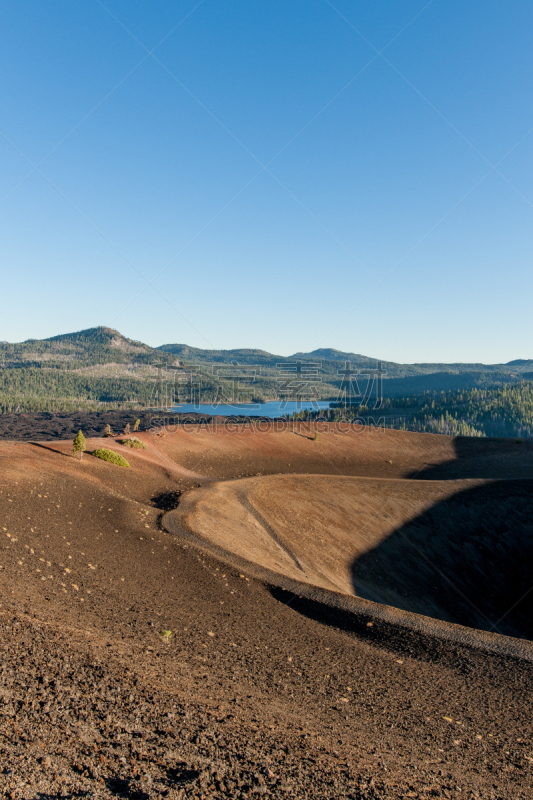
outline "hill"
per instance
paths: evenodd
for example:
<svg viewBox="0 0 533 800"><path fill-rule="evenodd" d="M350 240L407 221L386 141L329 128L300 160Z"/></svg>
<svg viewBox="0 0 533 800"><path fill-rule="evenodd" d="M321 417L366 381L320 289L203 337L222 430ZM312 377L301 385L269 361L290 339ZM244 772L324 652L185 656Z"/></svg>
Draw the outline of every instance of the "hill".
<svg viewBox="0 0 533 800"><path fill-rule="evenodd" d="M276 363L284 361L284 357L275 355L260 349L250 349L245 348L225 350L213 350L197 348L182 344L166 344L156 348L161 351L171 353L179 356L186 362L194 362L207 364L216 363L232 364L236 363L241 364L265 364L275 367Z"/></svg>
<svg viewBox="0 0 533 800"><path fill-rule="evenodd" d="M304 358L315 360L331 360L350 361L356 363L365 363L371 360L376 361L364 355L340 351L332 348L320 348L313 351L307 352L298 352L289 357L293 359Z"/></svg>
<svg viewBox="0 0 533 800"><path fill-rule="evenodd" d="M30 339L18 344L0 343L0 358L4 364L30 362L34 359L49 360L60 359L64 362L77 361L104 362L111 357L117 361L129 361L133 355L141 357L154 352L152 348L142 343L129 339L113 329L100 326L93 328L66 334L59 335L42 340Z"/></svg>
<svg viewBox="0 0 533 800"><path fill-rule="evenodd" d="M516 367L522 370L533 370L533 360L529 359L518 359L513 361L508 362L505 366L512 367Z"/></svg>
<svg viewBox="0 0 533 800"><path fill-rule="evenodd" d="M4 412L23 411L73 411L79 408L97 408L112 405L147 405L153 392L158 367L166 366L167 361L154 349L125 337L111 328L98 327L42 340L28 340L22 343L0 345L0 410Z"/></svg>
<svg viewBox="0 0 533 800"><path fill-rule="evenodd" d="M249 797L378 800L433 797L529 800L533 788L531 698L533 687L530 594L532 449L509 441L465 440L396 431L348 430L342 435L333 426L316 441L305 426L275 431L209 431L193 427L159 435L140 431L147 450L127 449L128 470L90 456L100 446L126 451L120 439L89 439L82 462L72 457L72 441L1 443L0 613L2 652L0 663L0 795L14 798L91 797L244 799Z"/></svg>
<svg viewBox="0 0 533 800"><path fill-rule="evenodd" d="M299 360L320 362L324 375L337 377L345 362L349 362L355 368L375 368L380 363L386 379L442 374L492 375L497 379L506 375L511 379L516 377L526 370L533 368L533 361L519 360L503 364L461 363L424 363L406 364L387 361L377 358L351 352L338 351L332 348L322 348L307 352L298 352L286 357L273 354L257 349L214 350L195 348L182 344L166 344L158 347L159 350L181 356L185 361L195 360L199 363L238 363L244 365L265 365L274 367L280 364L287 364Z"/></svg>
<svg viewBox="0 0 533 800"><path fill-rule="evenodd" d="M350 362L351 368L362 373L355 378L362 393L369 389L370 397L375 397L380 385L365 375L365 370L377 368L377 360L367 356L326 348L285 357L258 349L206 350L182 344L168 344L155 348L123 336L119 331L102 326L40 340L31 339L18 344L0 343L0 412L69 412L81 409L93 411L115 408L140 408L168 406L176 402L259 402L284 398L336 400L343 386L345 362ZM479 388L517 383L532 362L522 360L505 365L459 364L404 364L381 362L384 395L390 398L435 391Z"/></svg>

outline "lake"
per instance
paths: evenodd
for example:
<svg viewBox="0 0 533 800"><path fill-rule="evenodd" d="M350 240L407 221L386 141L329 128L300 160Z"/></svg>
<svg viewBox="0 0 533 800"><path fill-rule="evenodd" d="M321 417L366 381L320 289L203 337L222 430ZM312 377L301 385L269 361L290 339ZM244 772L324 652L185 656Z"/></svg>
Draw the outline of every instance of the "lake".
<svg viewBox="0 0 533 800"><path fill-rule="evenodd" d="M209 415L218 415L225 416L236 415L253 417L253 416L273 418L281 417L287 414L291 415L295 412L308 409L315 410L328 409L330 401L300 401L285 401L276 400L260 404L237 404L233 405L227 404L186 404L176 405L168 410L179 413L199 413Z"/></svg>

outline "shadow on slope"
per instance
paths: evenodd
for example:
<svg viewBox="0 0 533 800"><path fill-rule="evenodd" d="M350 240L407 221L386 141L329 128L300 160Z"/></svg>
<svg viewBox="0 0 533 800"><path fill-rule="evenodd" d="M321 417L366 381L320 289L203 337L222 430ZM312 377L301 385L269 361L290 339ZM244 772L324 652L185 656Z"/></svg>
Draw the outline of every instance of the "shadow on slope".
<svg viewBox="0 0 533 800"><path fill-rule="evenodd" d="M452 460L426 464L425 468L412 473L409 478L421 480L448 480L473 478L508 479L533 478L533 441L505 438L463 437L457 436L452 441L455 456Z"/></svg>
<svg viewBox="0 0 533 800"><path fill-rule="evenodd" d="M533 639L533 482L526 480L508 480L476 487L458 493L437 504L402 526L375 547L354 560L351 569L353 589L356 595L408 611L467 626L521 638Z"/></svg>

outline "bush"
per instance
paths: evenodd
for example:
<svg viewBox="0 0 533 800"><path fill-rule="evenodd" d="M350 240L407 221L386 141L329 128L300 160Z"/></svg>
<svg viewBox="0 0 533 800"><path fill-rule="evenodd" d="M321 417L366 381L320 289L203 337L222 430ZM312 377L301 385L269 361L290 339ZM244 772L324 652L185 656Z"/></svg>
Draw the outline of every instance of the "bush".
<svg viewBox="0 0 533 800"><path fill-rule="evenodd" d="M92 455L105 461L121 466L130 468L130 466L126 459L117 453L113 451L103 448L92 451Z"/></svg>
<svg viewBox="0 0 533 800"><path fill-rule="evenodd" d="M147 449L147 445L136 437L132 437L130 438L121 440L121 444L128 447L138 449Z"/></svg>

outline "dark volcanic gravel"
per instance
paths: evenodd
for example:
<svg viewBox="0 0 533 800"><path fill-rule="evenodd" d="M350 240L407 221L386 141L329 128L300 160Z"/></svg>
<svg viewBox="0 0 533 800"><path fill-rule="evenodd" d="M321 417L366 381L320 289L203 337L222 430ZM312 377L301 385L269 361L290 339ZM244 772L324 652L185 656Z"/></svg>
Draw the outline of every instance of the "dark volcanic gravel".
<svg viewBox="0 0 533 800"><path fill-rule="evenodd" d="M171 412L159 412L151 410L133 411L114 410L105 412L41 413L22 413L0 414L0 439L20 441L47 441L57 439L72 439L81 428L86 438L103 436L105 427L108 423L115 434L123 433L126 424L130 423L131 429L137 417L141 420L140 431L165 426L172 429L185 423L210 424L222 425L226 422L249 422L249 417L235 415L230 417L195 413L180 414ZM255 421L271 421L265 417L255 417Z"/></svg>
<svg viewBox="0 0 533 800"><path fill-rule="evenodd" d="M117 434L122 433L128 422L133 429L133 424L138 417L141 421L140 429L145 430L165 420L166 424L171 424L180 420L190 420L196 422L208 422L213 418L198 414L180 415L150 411L130 411L115 410L106 412L42 413L24 413L0 414L0 438L19 441L46 441L56 439L72 439L81 428L86 438L103 436L107 423Z"/></svg>
<svg viewBox="0 0 533 800"><path fill-rule="evenodd" d="M340 796L366 798L385 796L370 775L366 780L355 780L355 773L336 759L324 758L322 747L310 747L304 735L288 735L280 748L279 733L274 730L261 731L239 707L203 706L193 702L180 702L157 686L151 686L123 664L97 653L79 654L65 637L4 613L2 617L3 661L0 671L0 750L2 757L0 786L7 798L79 797L83 796L143 798L162 796L176 798L211 797L290 796L336 798Z"/></svg>

